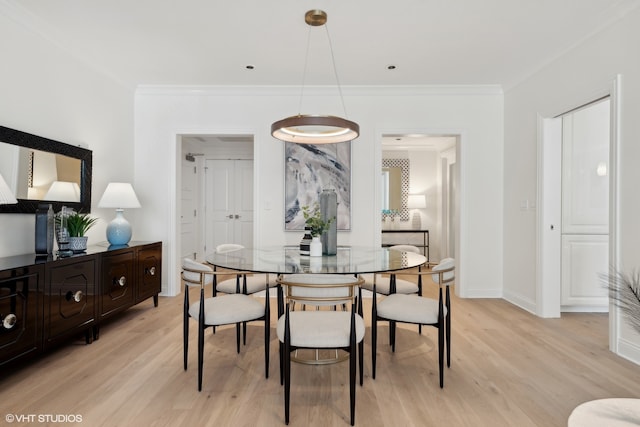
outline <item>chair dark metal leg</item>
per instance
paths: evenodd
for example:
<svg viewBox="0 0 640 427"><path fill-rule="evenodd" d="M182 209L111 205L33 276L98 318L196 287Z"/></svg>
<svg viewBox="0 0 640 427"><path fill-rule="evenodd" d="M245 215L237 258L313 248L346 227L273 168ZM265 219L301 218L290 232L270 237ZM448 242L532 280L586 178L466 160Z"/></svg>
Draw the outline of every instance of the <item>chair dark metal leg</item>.
<svg viewBox="0 0 640 427"><path fill-rule="evenodd" d="M189 291L188 286L185 285L184 293L185 292L183 308L183 336L184 366L184 370L187 370L188 349L189 327L189 315L188 311L189 307L189 299L188 295Z"/></svg>
<svg viewBox="0 0 640 427"><path fill-rule="evenodd" d="M439 372L440 388L443 388L443 381L444 369L443 371L444 363L444 338L445 334L444 327L445 326L444 319L444 314L442 296L442 291L440 291L439 301L438 328L438 340L439 362Z"/></svg>
<svg viewBox="0 0 640 427"><path fill-rule="evenodd" d="M355 386L356 374L356 341L355 318L355 313L352 312L351 320L350 337L349 361L350 391L350 422L352 426L354 425L355 413L355 398L356 390Z"/></svg>
<svg viewBox="0 0 640 427"><path fill-rule="evenodd" d="M363 379L364 359L364 339L360 341L359 346L358 356L359 358L360 381L360 385L363 386Z"/></svg>
<svg viewBox="0 0 640 427"><path fill-rule="evenodd" d="M236 323L236 330L237 352L239 355L240 351L240 346L241 336L240 338L241 332L241 323Z"/></svg>
<svg viewBox="0 0 640 427"><path fill-rule="evenodd" d="M376 375L376 367L377 345L377 309L376 298L375 294L373 295L371 325L372 342L371 346L372 358L372 378L375 379Z"/></svg>
<svg viewBox="0 0 640 427"><path fill-rule="evenodd" d="M247 322L243 322L243 328L242 332L243 340L243 345L247 346L246 345L246 340L247 326Z"/></svg>
<svg viewBox="0 0 640 427"><path fill-rule="evenodd" d="M284 349L284 354L285 358L284 363L284 378L285 422L288 426L289 422L290 396L291 357L290 338L289 310L287 309L285 316Z"/></svg>
<svg viewBox="0 0 640 427"><path fill-rule="evenodd" d="M447 285L446 292L446 302L447 314L445 320L446 341L447 363L447 367L450 367L451 340L451 312L450 293L450 289Z"/></svg>
<svg viewBox="0 0 640 427"><path fill-rule="evenodd" d="M203 360L204 346L204 325L205 315L204 310L205 306L204 301L204 289L201 289L199 315L198 324L199 322L198 341L198 391L202 391Z"/></svg>
<svg viewBox="0 0 640 427"><path fill-rule="evenodd" d="M391 342L390 343L392 348L392 352L395 352L396 336L396 323L395 321L391 321L389 322L390 332L390 338Z"/></svg>
<svg viewBox="0 0 640 427"><path fill-rule="evenodd" d="M265 301L265 310L264 329L265 327L264 336L265 358L265 378L269 378L269 358L270 350L269 352L270 336L270 309L269 290L267 285Z"/></svg>

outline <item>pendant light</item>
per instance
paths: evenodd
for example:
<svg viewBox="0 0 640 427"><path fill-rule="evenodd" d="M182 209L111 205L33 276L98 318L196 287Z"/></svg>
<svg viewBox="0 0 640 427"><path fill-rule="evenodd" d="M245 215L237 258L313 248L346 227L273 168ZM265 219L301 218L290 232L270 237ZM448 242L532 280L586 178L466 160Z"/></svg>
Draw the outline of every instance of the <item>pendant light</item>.
<svg viewBox="0 0 640 427"><path fill-rule="evenodd" d="M274 122L271 127L271 135L277 139L288 142L308 144L326 144L346 142L356 139L359 135L359 125L352 121L340 117L328 115L305 115L299 114ZM327 13L321 10L311 10L305 13L305 22L311 27L325 26L327 20ZM345 115L346 110L337 74L331 41L327 28L327 35L329 43L333 68ZM307 58L309 51L309 40L307 46ZM305 62L305 75L306 73L306 60ZM304 80L302 90L304 90Z"/></svg>

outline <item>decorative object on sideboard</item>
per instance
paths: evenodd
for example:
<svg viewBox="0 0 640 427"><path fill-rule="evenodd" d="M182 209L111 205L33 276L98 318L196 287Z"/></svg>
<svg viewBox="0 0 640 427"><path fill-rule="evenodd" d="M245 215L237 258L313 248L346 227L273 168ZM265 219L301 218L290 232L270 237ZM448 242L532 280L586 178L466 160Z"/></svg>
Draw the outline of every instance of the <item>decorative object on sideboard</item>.
<svg viewBox="0 0 640 427"><path fill-rule="evenodd" d="M57 256L69 256L73 254L73 252L69 246L69 233L67 225L67 221L69 216L73 214L74 210L66 206L62 206L61 210L55 216L55 235L58 248Z"/></svg>
<svg viewBox="0 0 640 427"><path fill-rule="evenodd" d="M417 230L421 230L421 213L417 210L426 208L426 199L425 195L421 194L414 194L408 196L407 206L409 210L413 210L412 223L412 228Z"/></svg>
<svg viewBox="0 0 640 427"><path fill-rule="evenodd" d="M8 186L1 174L0 175L0 205L7 204L17 204L18 202L10 188Z"/></svg>
<svg viewBox="0 0 640 427"><path fill-rule="evenodd" d="M125 208L139 208L141 207L132 185L129 183L111 182L107 187L98 205L101 208L116 208L116 216L109 224L106 232L109 243L115 246L127 245L131 239L132 233L132 229L130 224L124 217L123 212Z"/></svg>
<svg viewBox="0 0 640 427"><path fill-rule="evenodd" d="M305 144L326 144L346 142L356 139L359 135L359 125L347 119L331 115L306 115L299 114L274 122L271 127L272 136L282 141ZM310 49L311 27L317 27L324 26L329 44L334 74L344 113L346 117L346 109L339 81L330 37L328 29L325 25L327 21L327 13L321 10L308 10L305 15L305 21L309 28L302 87L300 96L299 109L302 105L302 98L304 91L304 83L306 79L306 67Z"/></svg>
<svg viewBox="0 0 640 427"><path fill-rule="evenodd" d="M94 225L97 219L92 217L88 214L72 212L66 219L66 223L69 236L69 249L75 253L78 253L86 251L88 238L85 233Z"/></svg>
<svg viewBox="0 0 640 427"><path fill-rule="evenodd" d="M35 221L35 252L37 256L47 256L53 253L54 219L54 212L51 204L39 204L36 212Z"/></svg>
<svg viewBox="0 0 640 427"><path fill-rule="evenodd" d="M320 195L320 205L321 217L324 222L329 224L328 228L321 234L322 246L322 253L328 255L336 255L337 251L337 225L335 220L337 217L337 195L334 189L324 189Z"/></svg>

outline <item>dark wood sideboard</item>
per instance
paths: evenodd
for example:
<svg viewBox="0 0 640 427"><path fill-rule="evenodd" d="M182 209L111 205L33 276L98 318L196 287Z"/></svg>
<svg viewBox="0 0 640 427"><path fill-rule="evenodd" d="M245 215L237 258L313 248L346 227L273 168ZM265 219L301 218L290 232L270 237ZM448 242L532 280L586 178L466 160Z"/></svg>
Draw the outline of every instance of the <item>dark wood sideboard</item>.
<svg viewBox="0 0 640 427"><path fill-rule="evenodd" d="M58 344L83 335L88 344L99 337L99 330L101 322L151 297L156 308L161 287L162 242L132 242L124 247L113 248L106 243L88 247L86 252L67 257L37 257L31 254L0 258L0 366L4 364L42 352Z"/></svg>

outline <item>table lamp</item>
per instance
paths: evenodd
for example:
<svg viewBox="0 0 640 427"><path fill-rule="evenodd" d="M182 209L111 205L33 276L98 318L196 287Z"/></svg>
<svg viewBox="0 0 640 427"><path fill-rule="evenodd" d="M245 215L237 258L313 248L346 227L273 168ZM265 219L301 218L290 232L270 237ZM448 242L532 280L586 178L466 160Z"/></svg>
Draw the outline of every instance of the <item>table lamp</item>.
<svg viewBox="0 0 640 427"><path fill-rule="evenodd" d="M49 188L49 189L43 199L48 201L75 202L80 202L80 189L78 184L74 182L64 181L54 181Z"/></svg>
<svg viewBox="0 0 640 427"><path fill-rule="evenodd" d="M0 175L0 204L17 204L18 202L10 188L8 186L1 174Z"/></svg>
<svg viewBox="0 0 640 427"><path fill-rule="evenodd" d="M103 208L116 208L116 216L109 224L106 231L107 239L111 245L127 245L131 239L132 233L131 224L123 217L123 210L126 208L140 208L141 206L131 184L129 183L115 183L109 183L102 197L99 202L98 207Z"/></svg>
<svg viewBox="0 0 640 427"><path fill-rule="evenodd" d="M408 196L407 207L414 210L417 209L422 209L426 208L426 200L425 195L421 194L417 194ZM412 219L412 225L413 229L420 230L421 228L421 216L420 212L414 211Z"/></svg>

